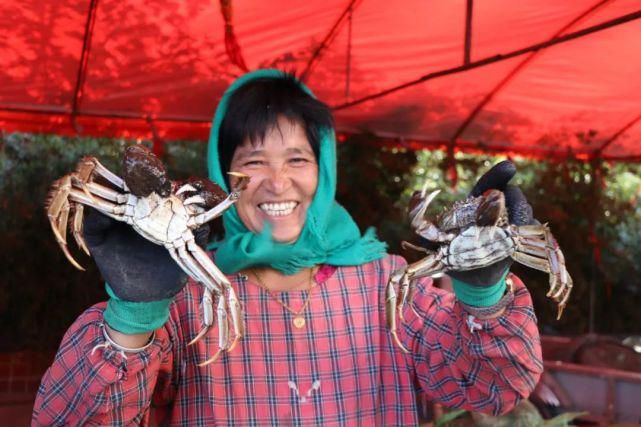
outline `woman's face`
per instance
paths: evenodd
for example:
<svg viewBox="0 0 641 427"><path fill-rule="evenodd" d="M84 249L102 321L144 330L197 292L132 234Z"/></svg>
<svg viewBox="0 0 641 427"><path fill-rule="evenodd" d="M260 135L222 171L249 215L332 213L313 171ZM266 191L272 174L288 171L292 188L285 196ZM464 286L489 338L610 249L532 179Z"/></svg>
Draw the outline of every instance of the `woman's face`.
<svg viewBox="0 0 641 427"><path fill-rule="evenodd" d="M251 180L236 203L236 209L241 220L248 229L254 232L260 232L266 220L272 224L272 236L274 240L283 243L294 243L298 238L305 223L307 211L313 199L318 183L318 165L303 126L297 123L293 123L284 118L279 118L278 125L267 132L263 141L255 147L247 140L235 150L230 167L230 171L241 172L250 176Z"/></svg>

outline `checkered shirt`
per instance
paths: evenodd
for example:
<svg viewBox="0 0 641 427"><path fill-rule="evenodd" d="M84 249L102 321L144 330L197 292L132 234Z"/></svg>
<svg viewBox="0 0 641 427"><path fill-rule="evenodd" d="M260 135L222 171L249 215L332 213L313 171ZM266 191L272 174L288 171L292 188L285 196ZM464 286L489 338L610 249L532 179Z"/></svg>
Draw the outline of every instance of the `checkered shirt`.
<svg viewBox="0 0 641 427"><path fill-rule="evenodd" d="M80 316L66 334L53 363L44 376L35 403L32 425L141 425L238 426L328 426L339 425L392 426L417 425L416 394L421 393L445 405L497 414L506 412L533 389L542 371L540 342L530 296L523 284L514 276L515 299L500 318L476 322L481 329L470 330L468 317L452 294L433 287L430 279L419 281L412 308L404 310L405 321L399 323L399 337L411 353L403 353L393 342L385 322L385 286L392 271L406 263L401 257L391 256L359 266L339 267L323 266L316 275L310 303L304 313L306 324L301 330L292 325L292 314L249 279L238 274L229 277L243 305L246 333L233 351L224 353L216 362L203 368L196 365L216 353L218 340L215 326L197 345L185 346L201 330L201 286L191 281L170 307L170 319L157 332L153 343L145 352L125 354L106 346L101 330L105 303L95 305ZM295 310L303 306L307 291L274 294Z"/></svg>

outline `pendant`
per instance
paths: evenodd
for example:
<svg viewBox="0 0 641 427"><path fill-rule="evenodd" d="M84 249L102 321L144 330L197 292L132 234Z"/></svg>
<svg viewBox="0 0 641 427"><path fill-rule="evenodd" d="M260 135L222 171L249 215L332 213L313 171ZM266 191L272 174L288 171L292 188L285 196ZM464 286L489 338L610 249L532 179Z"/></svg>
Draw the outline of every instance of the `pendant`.
<svg viewBox="0 0 641 427"><path fill-rule="evenodd" d="M293 319L293 323L296 328L300 329L304 327L306 322L304 317L302 316L295 316Z"/></svg>

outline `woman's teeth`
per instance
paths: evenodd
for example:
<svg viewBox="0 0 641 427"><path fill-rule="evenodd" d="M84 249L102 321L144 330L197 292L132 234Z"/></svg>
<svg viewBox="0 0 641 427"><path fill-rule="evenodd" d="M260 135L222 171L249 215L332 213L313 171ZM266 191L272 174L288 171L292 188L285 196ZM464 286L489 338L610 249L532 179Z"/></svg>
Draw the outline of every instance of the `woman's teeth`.
<svg viewBox="0 0 641 427"><path fill-rule="evenodd" d="M269 216L285 216L291 214L294 209L298 203L291 201L293 202L271 203L263 203L259 205L259 208Z"/></svg>

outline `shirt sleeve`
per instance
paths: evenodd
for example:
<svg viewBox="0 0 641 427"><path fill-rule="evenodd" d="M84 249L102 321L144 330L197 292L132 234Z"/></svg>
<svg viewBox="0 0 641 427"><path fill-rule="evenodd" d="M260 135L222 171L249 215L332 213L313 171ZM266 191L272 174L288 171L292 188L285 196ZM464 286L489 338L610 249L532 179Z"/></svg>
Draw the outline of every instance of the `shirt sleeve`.
<svg viewBox="0 0 641 427"><path fill-rule="evenodd" d="M170 336L171 321L156 331L153 342L146 350L136 353L125 353L108 346L103 334L103 313L106 303L100 303L87 310L77 319L64 336L53 363L44 375L36 397L31 425L96 425L107 426L114 425L147 424L150 416L149 409L153 398L154 404L161 405L172 398L173 355Z"/></svg>
<svg viewBox="0 0 641 427"><path fill-rule="evenodd" d="M411 353L418 381L421 387L430 398L452 408L460 408L498 415L508 412L522 399L527 397L535 387L543 370L543 364L539 334L530 294L521 281L515 275L510 275L514 285L514 300L500 317L488 320L479 320L466 313L452 293L433 287L431 279L419 280L412 306L404 309L405 321L399 323L399 336Z"/></svg>

